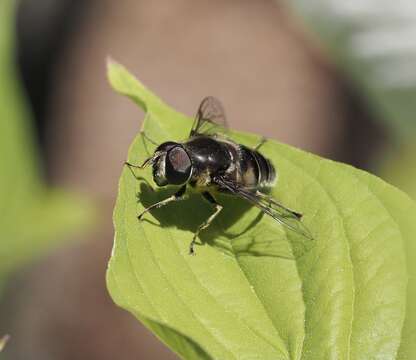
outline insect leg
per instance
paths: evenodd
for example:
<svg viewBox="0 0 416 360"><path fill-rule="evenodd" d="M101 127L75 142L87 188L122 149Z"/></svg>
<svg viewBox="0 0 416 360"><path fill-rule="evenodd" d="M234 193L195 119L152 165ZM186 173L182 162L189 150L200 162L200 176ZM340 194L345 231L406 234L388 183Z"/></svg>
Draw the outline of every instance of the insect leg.
<svg viewBox="0 0 416 360"><path fill-rule="evenodd" d="M267 141L267 138L263 136L260 140L259 143L256 144L253 148L253 150L258 151L261 146L265 144L264 143L268 142Z"/></svg>
<svg viewBox="0 0 416 360"><path fill-rule="evenodd" d="M183 185L177 192L169 197L150 206L137 216L138 220L141 220L142 216L146 213L155 208L159 208L171 202L181 200L185 197L184 196L186 189L186 185Z"/></svg>
<svg viewBox="0 0 416 360"><path fill-rule="evenodd" d="M157 157L160 156L161 153L159 152L155 152L152 156L148 158L140 165L132 164L129 162L128 161L124 162L124 165L128 166L129 169L133 175L136 179L139 179L135 173L134 174L133 168L139 169L143 169L154 162Z"/></svg>
<svg viewBox="0 0 416 360"><path fill-rule="evenodd" d="M126 161L124 164L125 165L128 167L132 174L136 179L136 180L140 180L140 179L133 170L133 168L142 169L144 168L151 162L152 158L153 157L146 159L142 165L135 165L130 163Z"/></svg>
<svg viewBox="0 0 416 360"><path fill-rule="evenodd" d="M301 219L303 215L292 210L287 208L275 200L274 198L259 191L257 191L256 194L259 197L269 202L269 204L272 204L286 211L293 216L299 219Z"/></svg>
<svg viewBox="0 0 416 360"><path fill-rule="evenodd" d="M192 242L190 243L189 254L191 255L195 255L194 247L196 243L196 240L200 232L208 227L216 217L222 209L223 207L219 204L217 202L213 196L208 192L203 192L202 194L205 199L215 206L215 210L213 214L205 221L200 225L194 235Z"/></svg>

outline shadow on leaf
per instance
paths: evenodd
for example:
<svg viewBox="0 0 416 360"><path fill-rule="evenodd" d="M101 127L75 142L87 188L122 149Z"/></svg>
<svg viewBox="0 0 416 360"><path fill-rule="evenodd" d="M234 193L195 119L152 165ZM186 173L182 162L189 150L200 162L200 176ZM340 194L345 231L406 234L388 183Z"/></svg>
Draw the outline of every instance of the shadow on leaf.
<svg viewBox="0 0 416 360"><path fill-rule="evenodd" d="M213 222L210 227L201 232L199 245L207 244L230 256L258 256L277 257L294 261L310 249L300 235L286 233L280 225L257 210L251 211L252 205L241 199L235 197L218 194L216 196L219 203L223 205L223 209L219 215ZM149 213L159 222L157 223L149 219L149 215L145 214L142 220L155 226L168 227L173 227L194 233L200 224L204 222L212 213L213 209L198 193L188 192L188 196L184 199L159 208L152 209ZM146 179L141 179L140 190L136 195L138 201L146 208L174 194L177 189L167 188L160 188L154 189Z"/></svg>

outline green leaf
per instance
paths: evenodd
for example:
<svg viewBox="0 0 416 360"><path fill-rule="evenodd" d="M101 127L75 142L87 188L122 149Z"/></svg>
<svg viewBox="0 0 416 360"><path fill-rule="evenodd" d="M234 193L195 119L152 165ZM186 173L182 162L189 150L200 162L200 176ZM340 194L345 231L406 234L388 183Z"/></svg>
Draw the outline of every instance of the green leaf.
<svg viewBox="0 0 416 360"><path fill-rule="evenodd" d="M0 158L0 162L2 167L0 179L0 225L2 238L0 245L0 275L2 279L6 278L6 274L49 249L53 245L58 243L74 229L87 224L89 216L90 209L86 202L57 189L50 189L43 183L35 144L32 136L33 130L31 126L30 113L25 102L15 66L14 41L15 1L9 0L0 1Z"/></svg>
<svg viewBox="0 0 416 360"><path fill-rule="evenodd" d="M197 256L188 256L189 244L197 227L213 211L196 193L187 200L171 204L147 214L144 221L138 222L136 215L146 207L172 194L176 189L154 189L150 169L136 174L143 179L138 181L126 167L122 172L114 215L115 240L107 274L108 288L115 302L141 320L175 351L186 359L204 358L221 359L346 359L395 358L401 344L403 326L411 328L411 316L406 314L412 305L406 304L408 273L406 255L416 233L409 218L416 215L415 204L401 192L373 176L349 166L324 159L280 143L270 140L260 150L276 165L280 179L271 194L284 204L304 214L303 221L313 234L314 240L310 242L297 236L235 197L217 196L224 209L214 223L200 236L204 244L196 248ZM120 65L109 62L109 80L116 91L129 97L147 112L143 127L147 137L159 143L169 140L180 141L187 138L193 120L169 107L148 90ZM142 163L154 149L154 145L139 134L129 149L128 160L133 163ZM232 132L233 140L253 147L259 137L249 134ZM187 350L174 344L168 331L160 332L165 327L183 337ZM196 343L209 355L195 356ZM148 324L146 318L158 322L158 330Z"/></svg>

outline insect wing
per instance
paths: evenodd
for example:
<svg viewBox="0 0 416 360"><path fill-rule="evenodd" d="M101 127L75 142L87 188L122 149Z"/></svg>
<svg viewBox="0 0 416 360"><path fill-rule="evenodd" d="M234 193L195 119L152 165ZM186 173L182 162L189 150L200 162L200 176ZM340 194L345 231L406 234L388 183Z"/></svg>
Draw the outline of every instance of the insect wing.
<svg viewBox="0 0 416 360"><path fill-rule="evenodd" d="M300 221L300 215L290 210L279 204L272 199L268 202L267 198L261 197L231 182L220 177L215 179L218 184L228 190L232 193L245 199L260 209L275 220L300 235L309 240L313 240L313 238L306 226Z"/></svg>
<svg viewBox="0 0 416 360"><path fill-rule="evenodd" d="M280 205L276 205L275 203L264 204L264 200L262 200L263 206L267 207L270 212L266 212L276 220L284 225L293 231L303 236L309 240L313 240L313 238L309 231L306 227L301 221L299 217L295 216L293 212Z"/></svg>
<svg viewBox="0 0 416 360"><path fill-rule="evenodd" d="M228 130L228 126L227 123L224 109L220 101L214 97L210 96L203 99L198 109L190 134L190 136L203 135L207 135L226 134Z"/></svg>

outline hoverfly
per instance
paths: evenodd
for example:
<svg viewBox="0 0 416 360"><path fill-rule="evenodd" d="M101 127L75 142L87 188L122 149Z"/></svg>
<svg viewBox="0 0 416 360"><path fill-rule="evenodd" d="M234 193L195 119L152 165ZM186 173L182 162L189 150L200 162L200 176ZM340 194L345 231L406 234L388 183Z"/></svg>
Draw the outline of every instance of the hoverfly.
<svg viewBox="0 0 416 360"><path fill-rule="evenodd" d="M213 97L206 97L200 104L188 139L181 143L170 141L164 142L157 147L153 155L144 161L143 165L135 165L128 162L124 163L131 169L135 168L142 169L152 164L153 172L153 179L158 186L175 185L180 186L179 190L171 196L146 208L138 217L140 221L144 214L155 208L159 208L172 202L184 199L187 186L194 187L214 208L214 212L197 229L190 244L189 251L191 255L195 254L194 247L199 233L210 225L223 208L214 197L214 193L221 193L239 197L246 200L287 228L311 240L312 238L308 230L301 222L302 215L283 206L270 196L260 190L272 187L276 179L276 172L272 163L258 151L264 140L255 147L251 148L234 142L227 137L227 126L225 112L220 101Z"/></svg>

